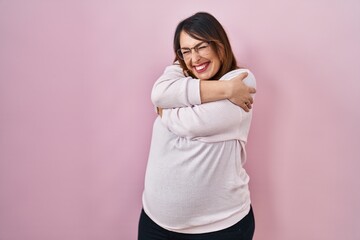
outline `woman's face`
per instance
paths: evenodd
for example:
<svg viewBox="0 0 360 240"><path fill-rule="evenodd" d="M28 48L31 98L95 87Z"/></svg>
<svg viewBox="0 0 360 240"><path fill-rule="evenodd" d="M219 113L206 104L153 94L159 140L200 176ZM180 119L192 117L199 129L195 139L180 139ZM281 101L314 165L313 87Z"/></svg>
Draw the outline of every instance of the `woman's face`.
<svg viewBox="0 0 360 240"><path fill-rule="evenodd" d="M190 36L186 32L182 31L180 35L180 44L181 50L183 54L184 61L187 67L193 74L195 76L199 79L204 80L208 80L212 78L219 70L221 66L221 62L218 55L208 43L200 40L195 39Z"/></svg>

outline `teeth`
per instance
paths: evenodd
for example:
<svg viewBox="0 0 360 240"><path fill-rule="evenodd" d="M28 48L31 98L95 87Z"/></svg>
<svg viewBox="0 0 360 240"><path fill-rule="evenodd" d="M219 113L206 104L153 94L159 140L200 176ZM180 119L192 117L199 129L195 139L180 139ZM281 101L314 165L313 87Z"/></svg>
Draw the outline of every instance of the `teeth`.
<svg viewBox="0 0 360 240"><path fill-rule="evenodd" d="M195 69L197 70L201 70L205 68L205 63L204 65L196 66Z"/></svg>

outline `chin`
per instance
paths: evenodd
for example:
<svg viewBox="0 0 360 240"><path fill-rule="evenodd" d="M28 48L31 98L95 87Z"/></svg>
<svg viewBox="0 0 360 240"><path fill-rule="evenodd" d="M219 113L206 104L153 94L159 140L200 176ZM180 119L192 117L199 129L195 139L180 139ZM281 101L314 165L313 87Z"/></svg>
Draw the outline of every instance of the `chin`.
<svg viewBox="0 0 360 240"><path fill-rule="evenodd" d="M206 73L202 73L204 74L195 74L195 76L199 79L206 80L210 80L214 75L215 74Z"/></svg>

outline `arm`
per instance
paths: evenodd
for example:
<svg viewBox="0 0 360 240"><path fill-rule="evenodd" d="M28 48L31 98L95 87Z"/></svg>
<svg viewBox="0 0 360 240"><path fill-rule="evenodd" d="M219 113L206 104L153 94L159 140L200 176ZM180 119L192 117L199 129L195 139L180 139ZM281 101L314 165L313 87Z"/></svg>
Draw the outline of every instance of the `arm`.
<svg viewBox="0 0 360 240"><path fill-rule="evenodd" d="M167 66L163 74L155 83L153 87L151 95L151 99L154 105L158 107L163 108L183 107L201 104L200 91L200 81L191 77L185 77L183 73L182 68L178 65L174 65Z"/></svg>
<svg viewBox="0 0 360 240"><path fill-rule="evenodd" d="M169 130L178 136L206 142L225 141L225 140L236 139L246 141L246 139L251 119L252 112L247 112L227 100L223 100L214 102L207 103L190 107L186 107L162 110L162 121ZM249 75L245 80L248 85L255 87L255 78L249 71ZM224 77L229 79L241 73L241 70L235 70L225 75Z"/></svg>
<svg viewBox="0 0 360 240"><path fill-rule="evenodd" d="M239 76L230 81L201 81L198 79L194 79L190 77L185 77L180 66L174 64L166 68L163 74L155 83L152 90L151 97L153 104L160 108L169 108L190 106L197 105L204 103L227 99L228 99L235 104L241 107L246 111L250 110L244 103L245 101L252 103L251 93L255 93L255 89L247 86L241 81L247 76L245 75Z"/></svg>
<svg viewBox="0 0 360 240"><path fill-rule="evenodd" d="M228 81L200 81L200 85L201 99L202 103L212 102L215 101L227 99L236 105L237 105L243 109L247 112L252 108L253 100L252 94L256 92L255 88L244 84L243 80L249 75L245 71Z"/></svg>

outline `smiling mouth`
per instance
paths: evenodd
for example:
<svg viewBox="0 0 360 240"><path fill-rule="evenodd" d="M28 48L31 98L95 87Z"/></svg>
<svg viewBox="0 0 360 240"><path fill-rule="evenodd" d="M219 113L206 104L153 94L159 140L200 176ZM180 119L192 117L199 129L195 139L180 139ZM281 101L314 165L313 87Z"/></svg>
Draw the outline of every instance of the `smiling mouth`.
<svg viewBox="0 0 360 240"><path fill-rule="evenodd" d="M211 62L207 62L196 66L193 66L193 67L197 73L201 73L206 71L210 63Z"/></svg>

